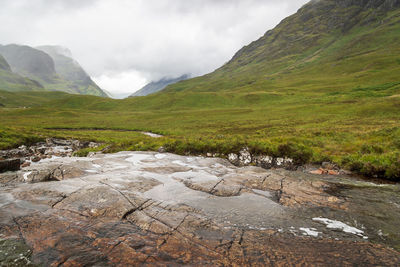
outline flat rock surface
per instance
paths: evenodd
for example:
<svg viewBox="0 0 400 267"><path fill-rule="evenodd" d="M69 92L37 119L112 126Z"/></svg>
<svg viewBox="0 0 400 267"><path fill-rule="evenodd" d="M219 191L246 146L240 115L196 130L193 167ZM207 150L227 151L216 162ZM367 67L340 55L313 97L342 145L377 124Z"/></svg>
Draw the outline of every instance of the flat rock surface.
<svg viewBox="0 0 400 267"><path fill-rule="evenodd" d="M266 170L256 167L235 167L226 160L214 158L188 157L165 153L143 152L122 152L114 154L101 154L86 158L64 158L46 159L17 171L0 174L0 260L7 266L133 266L137 265L254 266L285 266L289 265L310 266L397 266L400 261L400 238L398 228L400 216L400 190L398 185L377 184L343 176L322 176L282 170Z"/></svg>

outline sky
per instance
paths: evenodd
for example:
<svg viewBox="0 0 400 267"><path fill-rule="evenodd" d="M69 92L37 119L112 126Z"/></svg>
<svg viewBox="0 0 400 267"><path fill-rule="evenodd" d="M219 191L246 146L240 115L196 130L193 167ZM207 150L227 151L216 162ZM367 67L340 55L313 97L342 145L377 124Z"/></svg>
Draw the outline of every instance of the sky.
<svg viewBox="0 0 400 267"><path fill-rule="evenodd" d="M231 59L239 49L262 36L265 32L278 24L282 20L296 11L309 0L83 0L0 0L0 44L18 43L32 46L47 45L60 45L71 49L74 58L78 61L97 84L118 98L127 96L138 90L147 83L166 77L176 77L186 74L197 76L211 72Z"/></svg>

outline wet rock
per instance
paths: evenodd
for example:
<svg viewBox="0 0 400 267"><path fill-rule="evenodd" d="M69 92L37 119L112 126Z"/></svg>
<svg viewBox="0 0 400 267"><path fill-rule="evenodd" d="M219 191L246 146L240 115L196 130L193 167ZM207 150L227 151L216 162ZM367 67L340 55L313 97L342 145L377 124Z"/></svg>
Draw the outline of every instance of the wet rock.
<svg viewBox="0 0 400 267"><path fill-rule="evenodd" d="M52 180L52 171L50 170L45 169L43 170L35 170L27 172L23 175L23 181L29 183L36 183L50 181Z"/></svg>
<svg viewBox="0 0 400 267"><path fill-rule="evenodd" d="M41 158L40 156L33 156L33 158L32 156L30 160L33 162L38 162L42 159Z"/></svg>
<svg viewBox="0 0 400 267"><path fill-rule="evenodd" d="M322 168L326 170L336 170L338 169L337 165L334 164L330 162L323 162L321 165Z"/></svg>
<svg viewBox="0 0 400 267"><path fill-rule="evenodd" d="M308 173L319 175L325 174L325 170L321 168L319 168L319 169L311 171Z"/></svg>
<svg viewBox="0 0 400 267"><path fill-rule="evenodd" d="M25 162L22 164L21 163L21 168L29 167L31 164L31 163L27 161Z"/></svg>
<svg viewBox="0 0 400 267"><path fill-rule="evenodd" d="M309 171L309 173L319 175L338 175L340 174L339 171L330 169L318 168L320 169Z"/></svg>
<svg viewBox="0 0 400 267"><path fill-rule="evenodd" d="M0 186L5 185L12 183L20 181L20 177L17 173L13 172L6 172L4 173L0 173Z"/></svg>
<svg viewBox="0 0 400 267"><path fill-rule="evenodd" d="M71 140L55 139L50 139L50 142L53 144L61 146L71 146L73 141Z"/></svg>
<svg viewBox="0 0 400 267"><path fill-rule="evenodd" d="M38 188L30 189L32 188L28 188L25 190L18 191L13 194L13 195L16 199L25 200L25 201L29 201L35 204L53 206L58 203L62 201L67 195L64 193L55 190L51 190Z"/></svg>
<svg viewBox="0 0 400 267"><path fill-rule="evenodd" d="M33 145L28 148L25 146L20 146L19 148L7 150L0 150L0 158L6 159L19 158L30 158L33 162L37 162L41 159L50 158L53 156L62 157L70 157L76 151L85 147L98 147L99 144L92 142L81 142L77 140L66 140L49 138L44 142L40 142Z"/></svg>
<svg viewBox="0 0 400 267"><path fill-rule="evenodd" d="M145 152L122 152L117 154L95 155L91 158L61 158L39 161L19 172L0 174L0 236L7 238L23 236L25 244L32 250L29 259L36 264L46 266L104 266L181 265L204 266L300 265L309 266L327 265L332 266L361 265L396 266L400 260L400 253L351 234L331 230L324 225L313 221L314 217L323 216L344 221L349 225L362 224L364 219L373 215L358 212L360 205L354 207L354 198L343 198L338 194L339 186L334 189L331 184L341 177L327 178L279 169L269 170L253 166L239 168L222 159L183 156ZM376 225L397 224L398 220L393 221L375 217L375 225L365 225L364 234L370 236ZM378 195L379 191L374 189L367 192L379 200L379 205L393 205ZM304 235L298 230L308 226L318 232L318 237ZM398 188L393 186L390 197L391 201L398 203ZM47 182L29 184L24 183L24 176L27 180ZM386 240L393 239L393 235L385 235ZM376 238L374 242L386 242ZM357 190L356 197L362 196ZM7 180L12 182L3 184Z"/></svg>
<svg viewBox="0 0 400 267"><path fill-rule="evenodd" d="M10 171L16 171L20 169L20 165L21 165L20 159L6 159L4 160L0 160L0 173Z"/></svg>
<svg viewBox="0 0 400 267"><path fill-rule="evenodd" d="M328 170L328 175L339 175L339 172L335 170Z"/></svg>

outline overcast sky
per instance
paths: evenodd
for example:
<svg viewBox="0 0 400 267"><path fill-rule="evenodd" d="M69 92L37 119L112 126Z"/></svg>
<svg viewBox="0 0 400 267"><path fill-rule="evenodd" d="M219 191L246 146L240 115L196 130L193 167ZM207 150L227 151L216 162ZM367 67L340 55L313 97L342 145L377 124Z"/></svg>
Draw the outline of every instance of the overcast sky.
<svg viewBox="0 0 400 267"><path fill-rule="evenodd" d="M120 97L134 92L150 81L166 76L175 77L188 73L196 76L211 72L229 60L238 49L252 41L257 39L283 19L305 4L309 0L0 0L0 44L14 43L32 45L61 45L70 49L74 57L101 87Z"/></svg>

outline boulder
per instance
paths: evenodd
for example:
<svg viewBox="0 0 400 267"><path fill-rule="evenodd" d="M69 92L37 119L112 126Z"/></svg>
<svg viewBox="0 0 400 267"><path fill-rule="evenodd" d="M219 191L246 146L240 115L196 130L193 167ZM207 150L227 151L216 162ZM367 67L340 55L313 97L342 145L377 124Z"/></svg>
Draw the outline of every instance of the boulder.
<svg viewBox="0 0 400 267"><path fill-rule="evenodd" d="M10 171L16 171L20 169L21 162L20 159L7 159L0 161L0 173Z"/></svg>
<svg viewBox="0 0 400 267"><path fill-rule="evenodd" d="M239 152L239 157L240 165L247 165L251 163L252 161L252 156L248 148L246 147Z"/></svg>

